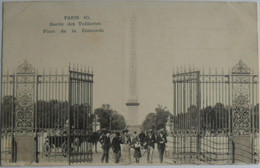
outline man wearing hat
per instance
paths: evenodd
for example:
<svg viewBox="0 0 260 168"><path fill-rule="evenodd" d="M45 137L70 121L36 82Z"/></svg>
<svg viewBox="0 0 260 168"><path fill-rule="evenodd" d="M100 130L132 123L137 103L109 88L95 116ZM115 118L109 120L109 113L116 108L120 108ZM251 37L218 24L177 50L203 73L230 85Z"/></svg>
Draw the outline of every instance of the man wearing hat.
<svg viewBox="0 0 260 168"><path fill-rule="evenodd" d="M123 142L120 136L120 133L118 132L116 132L116 136L113 138L112 143L112 147L114 154L114 156L115 160L114 158L115 163L119 163L121 155L121 148L120 144L124 143Z"/></svg>
<svg viewBox="0 0 260 168"><path fill-rule="evenodd" d="M159 154L160 163L164 162L163 161L163 157L165 149L166 144L165 146L166 142L167 143L166 133L165 135L164 131L165 133L164 129L162 129L159 131L159 135L157 137L157 146Z"/></svg>
<svg viewBox="0 0 260 168"><path fill-rule="evenodd" d="M155 141L155 137L154 133L152 129L149 129L145 139L145 144L147 151L147 163L152 163L153 161L153 156L154 148L155 144L154 146Z"/></svg>
<svg viewBox="0 0 260 168"><path fill-rule="evenodd" d="M110 132L106 130L103 130L103 134L100 139L100 143L102 144L103 154L101 160L102 163L104 163L104 159L107 164L109 160L109 150L111 146L110 137Z"/></svg>

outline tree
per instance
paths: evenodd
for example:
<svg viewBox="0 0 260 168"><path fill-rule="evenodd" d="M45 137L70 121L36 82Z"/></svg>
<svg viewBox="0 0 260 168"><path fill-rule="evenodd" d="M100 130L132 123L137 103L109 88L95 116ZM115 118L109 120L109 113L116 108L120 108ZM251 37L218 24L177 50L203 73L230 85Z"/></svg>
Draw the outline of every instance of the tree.
<svg viewBox="0 0 260 168"><path fill-rule="evenodd" d="M151 129L155 130L156 128L155 122L156 124L156 118L157 118L155 113L149 113L146 117L142 125L142 128L145 130Z"/></svg>
<svg viewBox="0 0 260 168"><path fill-rule="evenodd" d="M171 119L173 117L172 115L167 108L168 107L163 107L162 105L158 105L155 109L155 113L149 113L146 117L142 125L142 128L145 130L151 129L158 130L164 128L165 128L167 120L167 119L170 115Z"/></svg>
<svg viewBox="0 0 260 168"><path fill-rule="evenodd" d="M95 114L98 116L101 128L103 128L110 129L110 125L111 126L111 130L119 130L125 128L126 124L125 119L122 115L117 112L118 111L113 110L109 104L104 104L99 108L95 109Z"/></svg>
<svg viewBox="0 0 260 168"><path fill-rule="evenodd" d="M208 106L200 110L201 120L201 128L204 129L212 130L223 129L227 129L229 126L230 122L228 121L233 122L229 120L229 119L231 111L221 103L216 103L215 106ZM231 119L232 121L232 118Z"/></svg>
<svg viewBox="0 0 260 168"><path fill-rule="evenodd" d="M1 113L2 123L1 122L2 128L10 128L11 126L11 122L13 107L14 109L15 107L15 100L16 102L15 98L13 99L13 96L6 96L2 97ZM14 100L14 108L13 106L13 102Z"/></svg>
<svg viewBox="0 0 260 168"><path fill-rule="evenodd" d="M41 129L42 127L43 129L50 128L64 128L68 119L68 117L69 105L67 101L49 100L50 101L39 100L37 104L37 127ZM93 118L93 114L90 114L90 109L88 105L84 104L74 104L70 106L70 122L71 128L80 129L91 129L92 125Z"/></svg>

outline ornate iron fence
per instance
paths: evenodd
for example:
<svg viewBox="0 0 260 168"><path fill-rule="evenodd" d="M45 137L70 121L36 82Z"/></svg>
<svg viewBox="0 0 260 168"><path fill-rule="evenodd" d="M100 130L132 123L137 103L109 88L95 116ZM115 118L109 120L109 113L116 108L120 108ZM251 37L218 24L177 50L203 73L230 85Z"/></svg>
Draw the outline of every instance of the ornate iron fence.
<svg viewBox="0 0 260 168"><path fill-rule="evenodd" d="M170 151L170 157L174 163L195 164L224 164L259 163L259 145L257 140L259 136L259 121L258 76L254 74L252 70L241 61L233 67L231 72L226 74L222 71L221 73L209 71L208 74L193 69L185 70L173 74L173 117L171 120L171 132L169 137L173 144L167 146Z"/></svg>
<svg viewBox="0 0 260 168"><path fill-rule="evenodd" d="M69 69L68 73L58 73L57 71L54 73L39 73L26 61L18 67L16 73L2 75L2 94L1 115L2 119L1 126L1 162L15 162L23 159L38 162L49 162L54 161L70 163L79 162L92 161L91 139L93 112L93 73L88 70L80 70L75 68ZM23 158L24 149L22 147L24 137L29 138L28 143L35 147L31 147L32 157Z"/></svg>

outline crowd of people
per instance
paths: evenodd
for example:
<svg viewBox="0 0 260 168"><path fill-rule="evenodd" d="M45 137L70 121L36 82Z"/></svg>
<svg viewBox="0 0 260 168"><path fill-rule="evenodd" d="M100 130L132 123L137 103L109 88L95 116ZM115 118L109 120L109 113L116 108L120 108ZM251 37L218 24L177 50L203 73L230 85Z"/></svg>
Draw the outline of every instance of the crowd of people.
<svg viewBox="0 0 260 168"><path fill-rule="evenodd" d="M167 133L165 129L161 129L158 133L156 133L151 129L146 132L141 131L143 132L137 133L136 131L131 135L129 134L129 130L125 129L122 131L111 134L112 133L108 130L104 129L101 131L101 135L99 141L102 145L103 153L101 158L101 162L104 163L108 163L109 161L109 155L110 149L112 149L114 157L114 162L116 163L123 162L127 164L131 164L131 154L135 159L135 163L139 163L142 156L146 153L147 155L147 163L153 163L153 155L155 148L155 143L157 143L157 147L159 154L159 159L161 164L163 161L164 154L167 141ZM131 148L135 149L132 155L131 152ZM144 151L143 153L141 152Z"/></svg>

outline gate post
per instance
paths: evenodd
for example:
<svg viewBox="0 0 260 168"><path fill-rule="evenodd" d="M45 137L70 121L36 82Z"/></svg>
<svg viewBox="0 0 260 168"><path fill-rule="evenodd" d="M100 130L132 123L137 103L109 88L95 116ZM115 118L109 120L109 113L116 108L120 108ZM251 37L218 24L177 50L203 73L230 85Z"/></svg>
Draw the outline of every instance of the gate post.
<svg viewBox="0 0 260 168"><path fill-rule="evenodd" d="M38 75L37 73L36 78L36 100L35 115L35 119L34 117L35 123L34 121L35 125L35 162L37 163L39 162L38 155L38 121L37 123L38 119L38 92L40 80L41 75Z"/></svg>
<svg viewBox="0 0 260 168"><path fill-rule="evenodd" d="M234 164L235 162L235 144L232 138L230 137L229 136L228 143L228 150L229 156L230 164Z"/></svg>
<svg viewBox="0 0 260 168"><path fill-rule="evenodd" d="M72 87L71 89L72 85L71 74L70 66L69 69L69 95L68 93L69 99L68 97L69 101L68 106L69 106L68 109L68 124L69 122L68 126L69 124L68 129L68 133L67 137L68 145L68 162L69 166L71 164L70 159L71 150L70 152L71 149L69 148L71 147L70 142L71 144L70 140L71 128L71 117L70 119L71 115L70 117L71 109L71 103L72 105L71 99L72 101L71 97L72 95L71 91L72 93Z"/></svg>
<svg viewBox="0 0 260 168"><path fill-rule="evenodd" d="M196 75L197 81L196 79L197 85L197 102L198 118L198 124L197 135L198 133L197 140L197 151L199 162L201 159L201 115L200 111L201 103L201 95L200 80L200 71L196 71L197 75L196 73L197 77Z"/></svg>
<svg viewBox="0 0 260 168"><path fill-rule="evenodd" d="M248 163L248 164L252 162L250 154L251 154L251 150L252 146L250 144L250 138L251 140L250 134L252 133L251 124L251 118L252 110L250 110L251 106L250 105L251 102L250 97L252 93L252 90L250 89L251 77L252 77L251 73L251 69L240 60L232 69L232 105L232 128L233 144L234 142L233 148L234 146L233 152L234 158L233 156L233 161L239 160L241 162ZM240 152L235 152L238 151Z"/></svg>
<svg viewBox="0 0 260 168"><path fill-rule="evenodd" d="M16 153L16 158L19 163L19 161L34 162L35 160L35 149L34 130L35 132L34 124L35 120L34 116L35 106L35 83L36 85L35 78L35 70L32 65L25 60L23 64L19 65L17 68L15 84L16 90L15 95L16 95L15 118L14 128L15 136L14 134Z"/></svg>
<svg viewBox="0 0 260 168"><path fill-rule="evenodd" d="M11 75L10 77L14 78L12 79L13 81L12 80L13 86L13 91L12 95L13 93L12 102L12 107L11 122L11 161L14 162L15 162L15 155L16 149L15 151L14 132L14 120L15 108L14 104L15 90L15 75Z"/></svg>

